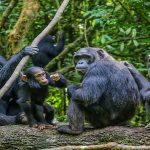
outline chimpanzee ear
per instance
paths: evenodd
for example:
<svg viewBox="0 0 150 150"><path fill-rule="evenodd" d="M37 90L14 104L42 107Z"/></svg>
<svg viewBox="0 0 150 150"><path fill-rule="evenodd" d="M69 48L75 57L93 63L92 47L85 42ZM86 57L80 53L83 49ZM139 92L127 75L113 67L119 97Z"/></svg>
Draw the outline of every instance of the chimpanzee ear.
<svg viewBox="0 0 150 150"><path fill-rule="evenodd" d="M23 74L21 78L23 80L21 81L28 82L28 80L27 76Z"/></svg>
<svg viewBox="0 0 150 150"><path fill-rule="evenodd" d="M99 53L100 58L104 58L105 57L105 53L104 50L100 49L98 50L97 51L98 55Z"/></svg>

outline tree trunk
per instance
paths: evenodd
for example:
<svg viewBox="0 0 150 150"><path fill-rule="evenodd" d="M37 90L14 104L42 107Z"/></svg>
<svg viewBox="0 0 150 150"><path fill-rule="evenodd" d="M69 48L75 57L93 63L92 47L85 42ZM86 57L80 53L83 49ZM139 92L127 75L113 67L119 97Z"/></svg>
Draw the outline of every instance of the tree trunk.
<svg viewBox="0 0 150 150"><path fill-rule="evenodd" d="M10 56L20 50L21 47L22 49L24 42L25 38L28 33L36 15L40 7L38 0L24 0L23 3L23 7L19 18L12 31L10 32L8 40L8 46L9 50L7 55Z"/></svg>
<svg viewBox="0 0 150 150"><path fill-rule="evenodd" d="M46 129L42 131L40 131L37 129L28 127L27 125L13 125L9 126L1 126L0 128L1 132L0 133L0 149L14 150L39 149L48 149L52 148L53 150L58 147L69 145L75 147L80 145L84 146L91 145L95 147L102 144L110 142L116 142L115 144L117 147L116 143L120 144L131 145L139 146L142 145L150 145L150 131L140 127L133 128L129 127L117 126L113 127L109 127L101 129L88 129L80 135L76 136L68 135L64 135L59 133L54 129ZM110 143L108 147L113 146L114 148L114 143ZM76 148L81 149L81 148L78 147ZM108 146L107 143L106 146ZM135 148L138 149L138 147Z"/></svg>

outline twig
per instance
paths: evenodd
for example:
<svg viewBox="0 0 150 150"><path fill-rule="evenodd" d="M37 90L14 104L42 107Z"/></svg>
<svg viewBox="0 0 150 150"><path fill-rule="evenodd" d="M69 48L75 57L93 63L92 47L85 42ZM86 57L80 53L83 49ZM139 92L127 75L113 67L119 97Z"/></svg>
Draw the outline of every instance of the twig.
<svg viewBox="0 0 150 150"><path fill-rule="evenodd" d="M85 39L87 47L88 46L89 48L89 43L88 42L86 29L87 27L87 20L85 19L84 32Z"/></svg>
<svg viewBox="0 0 150 150"><path fill-rule="evenodd" d="M48 33L55 25L60 19L62 14L66 7L69 2L69 0L64 0L57 12L52 20L44 30L34 39L31 45L32 46L37 46L38 44ZM20 62L16 68L14 72L10 78L1 89L0 92L0 100L2 97L7 91L19 75L19 73L27 61L28 61L29 57L30 56L27 56L23 58Z"/></svg>
<svg viewBox="0 0 150 150"><path fill-rule="evenodd" d="M114 149L115 150L115 149L122 150L149 150L150 148L150 146L143 145L141 146L132 146L121 144L115 143L117 142L110 142L110 143L98 145L94 145L82 146L65 146L56 148L44 149L41 150L45 150L83 150L81 149L86 150L110 150Z"/></svg>

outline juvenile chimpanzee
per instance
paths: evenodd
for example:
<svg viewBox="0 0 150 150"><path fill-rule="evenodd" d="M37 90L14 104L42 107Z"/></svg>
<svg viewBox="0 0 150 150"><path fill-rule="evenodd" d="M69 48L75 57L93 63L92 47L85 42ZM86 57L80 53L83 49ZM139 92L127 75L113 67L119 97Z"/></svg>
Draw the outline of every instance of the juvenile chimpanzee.
<svg viewBox="0 0 150 150"><path fill-rule="evenodd" d="M65 125L58 128L58 131L62 133L75 134L79 134L83 132L84 128L84 121L85 117L95 128L100 128L105 127L111 125L115 125L123 123L129 120L135 113L136 109L139 104L140 100L140 95L138 87L135 81L128 68L121 62L119 62L112 58L108 53L101 49L88 47L89 48L82 48L77 52L75 53L74 58L75 66L76 70L80 72L84 75L82 81L79 85L75 85L68 87L68 93L70 100L69 109L68 107L69 126Z"/></svg>
<svg viewBox="0 0 150 150"><path fill-rule="evenodd" d="M43 129L51 126L54 116L54 110L51 105L50 107L48 104L44 104L44 101L45 99L48 95L48 87L49 85L61 88L66 86L66 80L62 75L58 73L51 75L44 71L43 68L39 67L30 67L32 68L28 68L24 76L27 79L22 82L21 81L20 89L18 93L19 98L17 101L17 103L21 106L25 113L28 119L28 122L30 126L40 128L38 129ZM45 118L44 116L45 113Z"/></svg>
<svg viewBox="0 0 150 150"><path fill-rule="evenodd" d="M60 38L57 44L55 46L55 43L53 37L49 35L50 36L45 37L43 40L42 39L38 45L39 50L38 54L33 56L32 59L34 65L36 66L43 67L43 68L55 57L60 53L61 53L64 48L65 39L64 34L65 33L62 33Z"/></svg>
<svg viewBox="0 0 150 150"><path fill-rule="evenodd" d="M0 125L15 124L19 123L21 118L19 117L21 117L18 113L21 111L15 101L16 97L16 92L18 88L18 79L16 79L16 80L6 94L0 100ZM9 79L15 69L15 68L23 57L27 55L32 55L37 54L38 50L38 48L36 47L26 47L18 53L11 57L11 59L7 61L6 60L4 57L0 56L0 88L2 88L7 80Z"/></svg>

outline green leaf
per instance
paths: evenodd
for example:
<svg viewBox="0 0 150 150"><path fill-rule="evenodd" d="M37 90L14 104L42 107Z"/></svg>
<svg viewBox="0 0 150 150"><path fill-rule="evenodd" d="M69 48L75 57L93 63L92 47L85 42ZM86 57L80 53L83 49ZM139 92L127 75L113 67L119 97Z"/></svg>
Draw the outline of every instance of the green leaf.
<svg viewBox="0 0 150 150"><path fill-rule="evenodd" d="M133 40L134 45L137 47L139 46L139 43L135 40Z"/></svg>
<svg viewBox="0 0 150 150"><path fill-rule="evenodd" d="M133 40L129 40L127 44L128 46L131 45L132 41Z"/></svg>
<svg viewBox="0 0 150 150"><path fill-rule="evenodd" d="M120 50L123 51L124 49L124 43L122 42L120 46Z"/></svg>
<svg viewBox="0 0 150 150"><path fill-rule="evenodd" d="M105 36L103 34L101 37L101 42L103 45L106 41Z"/></svg>
<svg viewBox="0 0 150 150"><path fill-rule="evenodd" d="M105 46L110 50L115 50L115 48L110 45Z"/></svg>
<svg viewBox="0 0 150 150"><path fill-rule="evenodd" d="M132 32L132 37L136 37L137 32L136 29L133 29Z"/></svg>
<svg viewBox="0 0 150 150"><path fill-rule="evenodd" d="M125 31L126 35L129 35L131 31L131 27L129 28Z"/></svg>
<svg viewBox="0 0 150 150"><path fill-rule="evenodd" d="M125 33L124 29L123 28L119 28L119 31L123 33Z"/></svg>
<svg viewBox="0 0 150 150"><path fill-rule="evenodd" d="M92 23L93 28L96 24L96 20L93 20Z"/></svg>

